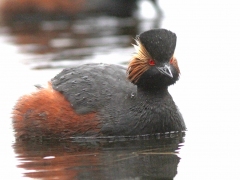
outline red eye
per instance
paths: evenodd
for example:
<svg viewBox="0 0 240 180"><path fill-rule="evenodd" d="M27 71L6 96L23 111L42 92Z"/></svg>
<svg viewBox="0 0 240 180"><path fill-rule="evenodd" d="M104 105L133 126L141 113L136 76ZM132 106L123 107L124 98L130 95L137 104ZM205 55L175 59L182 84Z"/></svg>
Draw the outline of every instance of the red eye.
<svg viewBox="0 0 240 180"><path fill-rule="evenodd" d="M152 59L149 60L149 65L152 66L156 65L155 64L154 60Z"/></svg>

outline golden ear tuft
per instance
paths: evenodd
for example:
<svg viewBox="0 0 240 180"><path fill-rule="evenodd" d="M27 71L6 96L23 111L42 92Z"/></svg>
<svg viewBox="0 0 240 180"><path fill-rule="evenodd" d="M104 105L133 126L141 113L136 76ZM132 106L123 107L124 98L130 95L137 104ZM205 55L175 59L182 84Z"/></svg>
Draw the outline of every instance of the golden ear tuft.
<svg viewBox="0 0 240 180"><path fill-rule="evenodd" d="M176 69L179 75L180 73L180 71L177 60L173 55L172 58L170 60L170 64L172 64Z"/></svg>
<svg viewBox="0 0 240 180"><path fill-rule="evenodd" d="M134 55L134 57L142 61L146 61L146 62L150 59L152 59L150 55L146 49L141 42L137 39L135 39L136 44L133 44L134 47L136 51Z"/></svg>
<svg viewBox="0 0 240 180"><path fill-rule="evenodd" d="M128 66L127 72L128 74L128 78L132 83L136 84L139 79L143 73L149 69L150 67L150 65L148 63L149 59L152 59L150 55L146 49L143 45L139 40L140 39L135 39L136 43L137 44L133 44L134 47L136 51L133 55L133 56Z"/></svg>

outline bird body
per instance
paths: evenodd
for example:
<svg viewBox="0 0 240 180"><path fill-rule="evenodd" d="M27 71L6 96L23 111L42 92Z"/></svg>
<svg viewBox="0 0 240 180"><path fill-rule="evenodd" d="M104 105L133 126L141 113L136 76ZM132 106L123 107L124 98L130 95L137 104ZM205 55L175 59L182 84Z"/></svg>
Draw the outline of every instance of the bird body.
<svg viewBox="0 0 240 180"><path fill-rule="evenodd" d="M31 138L40 137L57 138L87 136L125 136L149 134L162 133L173 131L184 131L186 128L182 116L168 91L168 86L176 82L179 76L179 70L176 59L173 57L176 41L176 35L168 30L160 29L154 29L141 34L137 41L137 52L131 60L127 68L119 65L99 64L87 64L76 67L65 69L53 78L49 83L48 88L42 88L30 95L26 95L19 99L14 108L13 115L13 123L17 138ZM164 46L164 51L158 50L152 54L151 43L155 44L156 42ZM157 41L150 41L150 46L148 40L152 38ZM164 58L158 57L159 55Z"/></svg>

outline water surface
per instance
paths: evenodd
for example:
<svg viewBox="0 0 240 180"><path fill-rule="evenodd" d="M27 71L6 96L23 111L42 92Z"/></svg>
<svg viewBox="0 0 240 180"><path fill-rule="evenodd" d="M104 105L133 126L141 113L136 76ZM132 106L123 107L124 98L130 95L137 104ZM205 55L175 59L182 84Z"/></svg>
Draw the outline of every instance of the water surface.
<svg viewBox="0 0 240 180"><path fill-rule="evenodd" d="M164 14L159 23L147 18L140 21L132 18L122 19L111 17L98 17L70 22L66 21L42 22L39 27L30 31L18 31L2 25L0 32L1 63L0 70L1 75L0 104L2 114L1 129L1 178L6 179L34 178L57 179L162 179L239 179L238 164L240 158L239 153L239 113L240 101L239 71L240 67L238 51L240 46L239 1L180 1L173 0L159 2ZM181 79L169 89L172 95L184 117L188 130L185 135L172 135L139 139L93 141L29 142L15 142L11 124L11 110L17 98L21 95L34 90L34 84L44 84L63 68L89 62L99 62L123 64L127 63L133 51L131 44L135 35L147 29L159 26L176 32L178 39L175 55L178 59L181 72Z"/></svg>

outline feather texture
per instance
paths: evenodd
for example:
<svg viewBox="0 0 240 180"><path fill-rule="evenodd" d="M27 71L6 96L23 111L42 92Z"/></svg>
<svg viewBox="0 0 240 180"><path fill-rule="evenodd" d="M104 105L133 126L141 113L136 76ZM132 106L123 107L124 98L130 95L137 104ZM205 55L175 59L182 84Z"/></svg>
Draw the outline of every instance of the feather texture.
<svg viewBox="0 0 240 180"><path fill-rule="evenodd" d="M132 58L128 66L127 72L129 81L133 83L134 84L136 84L138 80L144 72L148 70L150 67L150 65L148 63L150 59L152 59L150 55L146 49L143 45L139 40L140 39L135 39L136 43L137 44L133 44L134 47L136 51L132 57Z"/></svg>

